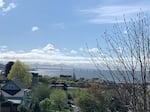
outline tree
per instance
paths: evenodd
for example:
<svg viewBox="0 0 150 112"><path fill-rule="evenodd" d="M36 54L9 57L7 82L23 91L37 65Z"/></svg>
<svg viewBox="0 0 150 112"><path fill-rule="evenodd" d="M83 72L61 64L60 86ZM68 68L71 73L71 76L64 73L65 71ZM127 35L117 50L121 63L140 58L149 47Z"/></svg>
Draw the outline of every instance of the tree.
<svg viewBox="0 0 150 112"><path fill-rule="evenodd" d="M118 23L114 25L114 30L112 34L110 34L106 32L104 32L104 37L106 41L107 47L106 49L102 49L99 45L99 43L98 42L97 46L99 50L97 54L91 54L92 58L93 61L99 72L104 79L108 80L108 77L111 77L111 80L115 83L113 87L116 91L120 101L125 105L133 112L149 112L150 110L150 99L148 89L148 83L150 75L150 34L149 19L147 15L143 13L139 13L137 17L138 18L133 18L129 21L124 20L124 24L118 24ZM103 75L102 71L101 70L102 66L107 68L109 72L108 71L107 77Z"/></svg>
<svg viewBox="0 0 150 112"><path fill-rule="evenodd" d="M35 102L33 106L32 107L32 112L41 112L41 110L40 106L38 102Z"/></svg>
<svg viewBox="0 0 150 112"><path fill-rule="evenodd" d="M9 74L8 75L8 79L14 80L18 80L28 87L31 85L32 77L32 75L29 71L29 67L23 63L19 61L16 61L12 67Z"/></svg>
<svg viewBox="0 0 150 112"><path fill-rule="evenodd" d="M52 108L52 110L59 111L65 110L63 109L66 107L67 103L67 97L65 91L64 91L60 89L58 89L54 90L50 95L50 97Z"/></svg>
<svg viewBox="0 0 150 112"><path fill-rule="evenodd" d="M85 93L80 96L79 97L77 101L77 103L80 108L82 112L102 112L105 110L101 109L101 108L99 104L99 100L97 103L97 99L92 95L88 93Z"/></svg>
<svg viewBox="0 0 150 112"><path fill-rule="evenodd" d="M41 112L51 112L51 102L49 98L46 98L40 102Z"/></svg>
<svg viewBox="0 0 150 112"><path fill-rule="evenodd" d="M91 83L88 89L88 93L93 96L94 96L97 101L98 104L100 108L99 110L101 111L105 111L109 108L110 104L110 100L111 96L107 93L109 93L109 91L107 91L106 85L98 83Z"/></svg>
<svg viewBox="0 0 150 112"><path fill-rule="evenodd" d="M9 61L5 66L5 76L7 77L10 71L12 66L13 66L14 62L13 61Z"/></svg>
<svg viewBox="0 0 150 112"><path fill-rule="evenodd" d="M106 93L106 89L105 85L98 83L91 83L88 89L88 92L92 94L96 97L98 98L102 96L108 94Z"/></svg>
<svg viewBox="0 0 150 112"><path fill-rule="evenodd" d="M127 106L126 108L125 106L120 100L120 99L114 97L114 98L111 99L111 102L109 108L111 111L112 112L128 112Z"/></svg>
<svg viewBox="0 0 150 112"><path fill-rule="evenodd" d="M44 100L44 99L49 97L51 90L50 92L50 88L49 85L41 84L43 85L38 85L33 88L31 92L33 102L39 102L43 100Z"/></svg>
<svg viewBox="0 0 150 112"><path fill-rule="evenodd" d="M19 105L18 110L20 112L28 112L28 109L23 105Z"/></svg>
<svg viewBox="0 0 150 112"><path fill-rule="evenodd" d="M45 84L50 84L50 77L48 76L42 76L39 78L39 82Z"/></svg>

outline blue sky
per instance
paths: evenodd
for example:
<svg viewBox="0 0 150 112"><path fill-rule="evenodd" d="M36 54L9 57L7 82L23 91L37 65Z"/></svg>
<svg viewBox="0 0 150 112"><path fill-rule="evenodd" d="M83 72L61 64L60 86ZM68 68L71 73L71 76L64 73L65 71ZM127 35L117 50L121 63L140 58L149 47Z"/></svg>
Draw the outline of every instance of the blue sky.
<svg viewBox="0 0 150 112"><path fill-rule="evenodd" d="M85 64L89 63L90 57L86 53L87 49L86 48L85 43L88 43L90 52L96 52L96 39L99 39L101 46L104 46L104 42L103 42L101 37L106 28L109 32L116 21L120 23L123 21L123 14L128 19L134 16L141 10L146 12L150 11L150 0L0 0L0 51L1 55L0 58L2 62L19 59L27 62L42 63L52 63L56 64L60 63L69 64Z"/></svg>

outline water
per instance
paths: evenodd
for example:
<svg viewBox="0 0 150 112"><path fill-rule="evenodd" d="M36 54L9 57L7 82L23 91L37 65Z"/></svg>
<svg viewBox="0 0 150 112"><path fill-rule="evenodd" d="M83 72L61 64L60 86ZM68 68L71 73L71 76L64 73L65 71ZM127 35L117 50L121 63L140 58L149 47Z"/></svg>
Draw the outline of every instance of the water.
<svg viewBox="0 0 150 112"><path fill-rule="evenodd" d="M95 69L70 69L70 68L68 69L64 68L66 69L54 68L48 68L44 69L36 69L36 71L33 71L39 73L41 75L46 75L52 77L57 77L61 75L59 74L66 75L73 75L74 72L77 79L78 78L89 78L87 79L95 78L99 78L103 80L109 80L113 81L113 80L112 76L108 70L103 70L99 71ZM114 70L113 72L120 80L124 81L125 80L121 77L120 72ZM140 73L139 71L136 71L136 75L135 79L136 77L139 81L141 80ZM125 71L123 72L122 73L126 75L126 78L128 78L127 76ZM130 76L129 76L129 78L133 78ZM128 73L130 74L130 72ZM128 80L130 79L126 79Z"/></svg>
<svg viewBox="0 0 150 112"><path fill-rule="evenodd" d="M54 68L56 69L52 69L48 68L50 69L36 69L36 71L33 71L39 73L39 75L46 75L51 77L55 77L56 75L56 77L60 75L60 74L67 75L73 75L74 72L76 76L78 78L84 77L85 78L98 78L99 76L98 72L96 71L98 70L92 69L74 69L76 70L70 69L66 69L60 70L62 69L58 69Z"/></svg>

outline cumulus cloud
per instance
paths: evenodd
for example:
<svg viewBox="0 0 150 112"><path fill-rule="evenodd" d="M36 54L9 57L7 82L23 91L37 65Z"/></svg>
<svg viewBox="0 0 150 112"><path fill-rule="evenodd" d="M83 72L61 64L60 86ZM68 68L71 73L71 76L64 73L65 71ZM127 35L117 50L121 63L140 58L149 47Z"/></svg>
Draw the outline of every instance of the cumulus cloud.
<svg viewBox="0 0 150 112"><path fill-rule="evenodd" d="M71 50L70 53L73 54L77 54L77 51L73 50Z"/></svg>
<svg viewBox="0 0 150 112"><path fill-rule="evenodd" d="M54 51L55 49L54 45L50 44L48 44L42 49L45 51Z"/></svg>
<svg viewBox="0 0 150 112"><path fill-rule="evenodd" d="M0 8L4 6L5 3L4 0L0 0Z"/></svg>
<svg viewBox="0 0 150 112"><path fill-rule="evenodd" d="M33 32L40 30L39 29L39 27L37 26L33 26L31 30Z"/></svg>
<svg viewBox="0 0 150 112"><path fill-rule="evenodd" d="M3 13L5 13L15 8L16 8L16 4L14 3L9 3L7 7L3 7L2 10Z"/></svg>
<svg viewBox="0 0 150 112"><path fill-rule="evenodd" d="M0 11L1 15L5 15L10 11L15 8L16 8L16 3L12 2L7 2L7 4L4 0L0 0Z"/></svg>
<svg viewBox="0 0 150 112"><path fill-rule="evenodd" d="M47 44L46 46L39 48L32 49L29 51L28 52L20 50L18 51L10 51L8 47L6 46L1 46L0 49L0 61L4 63L6 63L9 61L13 61L20 60L26 63L31 64L36 64L53 65L66 65L72 67L76 67L95 68L94 63L93 65L93 61L94 59L95 63L99 63L101 69L105 69L107 68L104 63L105 63L103 59L102 54L98 57L93 55L92 60L88 53L97 53L98 49L96 48L91 48L86 50L86 51L83 49L81 49L81 51L79 49L77 50L68 50L64 52L64 49L60 49L56 48L53 44ZM110 65L113 65L113 62L116 60L117 63L117 57L116 59L112 61L112 59L108 57L107 60L108 60ZM86 53L88 54L86 55L80 55L80 53L82 50ZM118 47L118 52L121 53L123 49L119 48ZM6 49L8 50L5 50ZM69 53L66 53L67 52Z"/></svg>
<svg viewBox="0 0 150 112"><path fill-rule="evenodd" d="M84 49L83 48L79 48L79 51L84 51Z"/></svg>
<svg viewBox="0 0 150 112"><path fill-rule="evenodd" d="M31 52L32 53L43 54L48 55L52 55L50 56L55 55L60 55L60 50L54 47L55 46L51 44L47 44L45 47L36 49L32 49Z"/></svg>
<svg viewBox="0 0 150 112"><path fill-rule="evenodd" d="M14 61L19 59L19 60L29 63L37 63L42 64L40 63L45 64L43 63L48 64L59 64L72 65L70 66L74 65L78 65L83 64L88 65L86 64L91 64L90 59L89 57L78 56L76 55L75 57L75 53L78 51L73 50L69 51L70 55L66 55L63 51L64 50L62 50L55 48L55 46L51 44L47 44L47 45L41 48L38 48L30 50L29 52L11 51L8 50L5 52L0 51L1 55L0 56L0 60L3 62L7 62L11 60ZM7 48L7 49L9 48L5 47L3 48Z"/></svg>

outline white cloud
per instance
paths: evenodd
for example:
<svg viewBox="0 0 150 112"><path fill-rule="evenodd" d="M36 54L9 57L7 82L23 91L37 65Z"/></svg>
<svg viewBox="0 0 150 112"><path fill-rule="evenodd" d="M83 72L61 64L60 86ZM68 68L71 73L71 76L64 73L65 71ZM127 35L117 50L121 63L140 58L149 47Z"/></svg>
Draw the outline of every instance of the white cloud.
<svg viewBox="0 0 150 112"><path fill-rule="evenodd" d="M81 52L85 50L83 48L79 48L79 52L80 50Z"/></svg>
<svg viewBox="0 0 150 112"><path fill-rule="evenodd" d="M55 48L55 46L51 44L47 44L47 45L41 48L33 49L28 52L22 51L24 52L16 51L10 51L8 50L4 52L0 51L0 61L5 62L7 62L11 60L14 61L19 59L20 60L24 62L31 63L48 64L63 64L72 66L77 65L85 64L85 65L89 64L87 65L92 65L92 63L90 61L90 57L77 56L76 53L78 52L74 50L68 51L68 54L64 53L63 50L62 50ZM6 47L5 47L5 48L9 49Z"/></svg>
<svg viewBox="0 0 150 112"><path fill-rule="evenodd" d="M56 54L56 55L60 53L60 50L54 47L54 45L50 44L48 44L43 48L40 50L43 51L48 54L54 54L52 55Z"/></svg>
<svg viewBox="0 0 150 112"><path fill-rule="evenodd" d="M0 8L4 6L5 3L4 0L0 0Z"/></svg>
<svg viewBox="0 0 150 112"><path fill-rule="evenodd" d="M0 46L0 51L3 51L1 52L6 51L7 51L8 46L4 45L2 46Z"/></svg>
<svg viewBox="0 0 150 112"><path fill-rule="evenodd" d="M94 53L98 53L99 49L97 48L91 48L87 50L92 53L93 52Z"/></svg>
<svg viewBox="0 0 150 112"><path fill-rule="evenodd" d="M73 67L81 67L81 66L86 68L89 67L94 67L94 65L92 61L90 55L86 56L76 55L79 54L78 51L73 50L69 51L68 49L68 54L67 54L63 52L64 50L59 49L55 48L55 46L51 44L47 44L47 45L41 48L36 48L31 50L27 52L23 51L9 51L7 47L8 46L3 46L0 48L7 48L7 50L5 51L0 51L0 61L4 63L7 63L9 61L13 61L20 60L26 63L31 64L44 64L49 65L62 64ZM100 68L105 69L107 68L104 65L105 61L104 63L103 57L99 56L100 57L95 56L97 57L92 57L95 62L95 63L99 63L102 67ZM89 51L90 52L94 54L95 53L97 53L98 49L96 48L90 48ZM107 60L109 61L110 65L113 65L113 63L112 59L108 57ZM121 54L122 50L121 48L120 48L117 49ZM117 58L113 58L116 60L117 60Z"/></svg>
<svg viewBox="0 0 150 112"><path fill-rule="evenodd" d="M16 4L14 3L9 3L8 6L2 8L2 12L5 13L6 13L11 10L15 8L16 8Z"/></svg>
<svg viewBox="0 0 150 112"><path fill-rule="evenodd" d="M123 22L124 20L123 15L125 15L125 18L128 20L134 16L138 15L136 14L138 13L142 10L144 12L148 12L150 11L150 7L147 5L112 5L108 6L101 6L94 8L87 9L81 10L80 11L83 15L87 15L88 19L87 21L91 23L100 24L106 23L110 23Z"/></svg>
<svg viewBox="0 0 150 112"><path fill-rule="evenodd" d="M40 30L39 29L39 27L37 26L33 26L31 30L33 32Z"/></svg>
<svg viewBox="0 0 150 112"><path fill-rule="evenodd" d="M71 50L70 53L73 54L77 54L77 51L73 50Z"/></svg>
<svg viewBox="0 0 150 112"><path fill-rule="evenodd" d="M42 49L45 51L54 51L55 50L54 45L50 44L48 44Z"/></svg>
<svg viewBox="0 0 150 112"><path fill-rule="evenodd" d="M127 34L127 31L125 30L122 32L125 34Z"/></svg>

